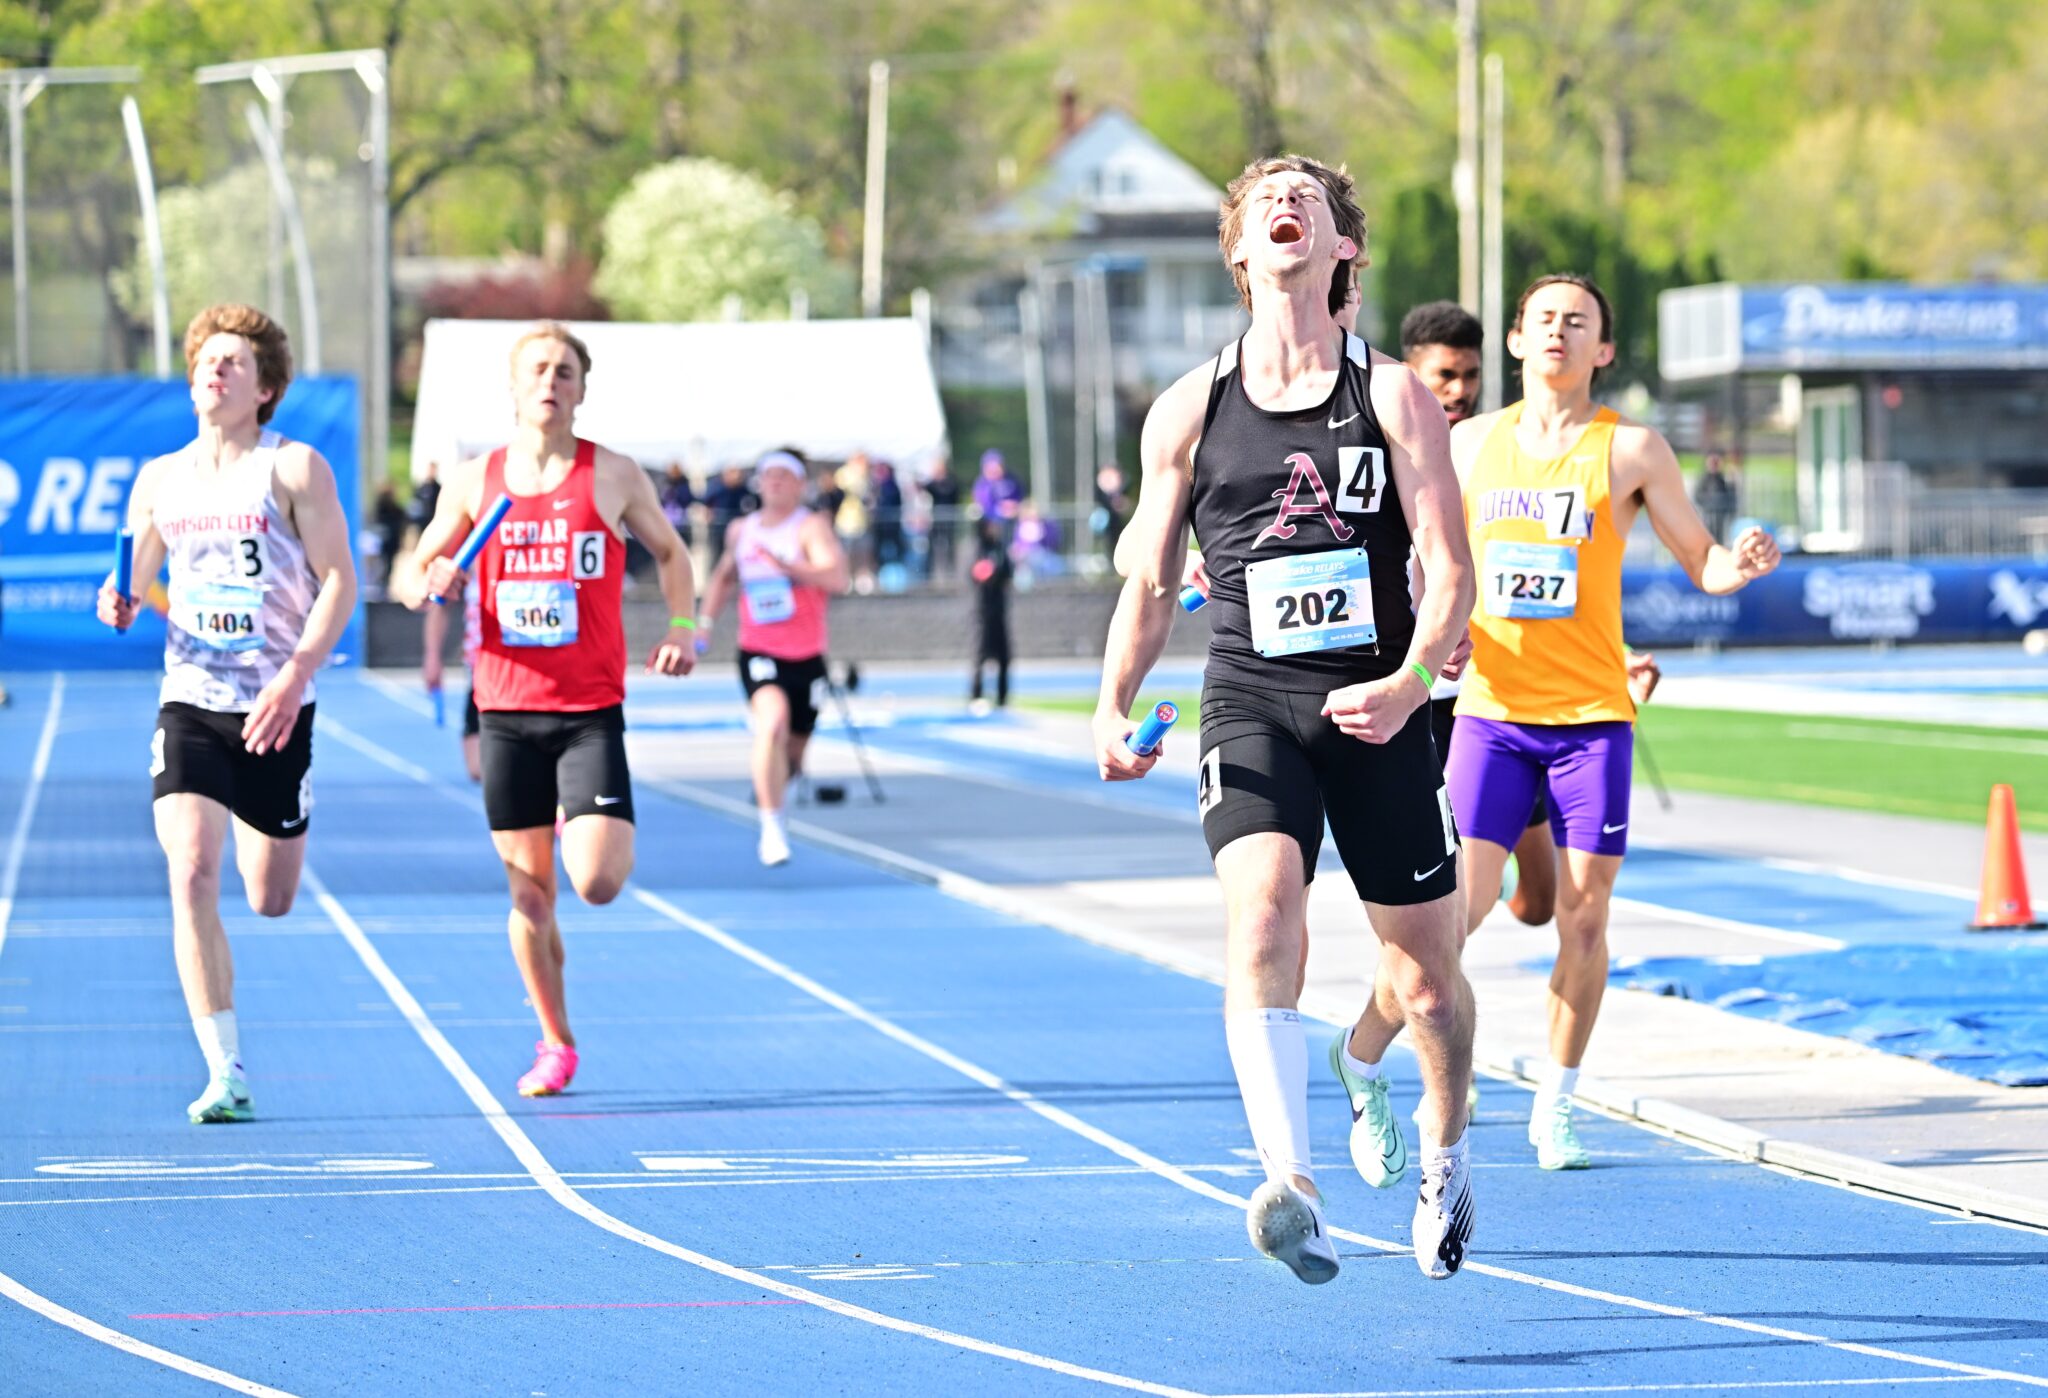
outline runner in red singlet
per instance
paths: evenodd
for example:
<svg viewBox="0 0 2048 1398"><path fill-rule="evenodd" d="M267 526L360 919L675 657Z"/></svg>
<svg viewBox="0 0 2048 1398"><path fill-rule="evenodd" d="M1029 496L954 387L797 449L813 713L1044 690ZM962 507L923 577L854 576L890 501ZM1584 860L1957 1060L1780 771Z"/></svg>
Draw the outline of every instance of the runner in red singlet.
<svg viewBox="0 0 2048 1398"><path fill-rule="evenodd" d="M489 504L504 493L515 502L476 561L481 627L472 691L480 713L484 799L492 834L511 886L511 945L543 1032L534 1066L517 1084L523 1096L553 1095L566 1088L579 1063L565 1008L562 941L555 916L555 827L558 805L565 817L561 859L579 896L589 904L608 904L620 891L634 863L633 802L623 740L626 648L621 602L625 549L620 527L630 530L655 559L671 625L646 662L649 672L682 676L694 666L694 582L687 550L665 516L648 475L631 459L574 436L574 419L591 365L588 349L567 327L543 322L514 343L512 385L517 425L511 444L465 463L449 476L417 554L423 570L420 595L406 599L417 608L433 595L455 603L467 580L451 559Z"/></svg>

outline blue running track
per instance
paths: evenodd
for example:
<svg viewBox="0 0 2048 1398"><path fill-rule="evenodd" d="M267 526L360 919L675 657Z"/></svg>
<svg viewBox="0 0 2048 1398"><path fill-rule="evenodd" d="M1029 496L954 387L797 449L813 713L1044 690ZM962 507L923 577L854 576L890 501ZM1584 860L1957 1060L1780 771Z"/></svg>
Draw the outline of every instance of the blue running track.
<svg viewBox="0 0 2048 1398"><path fill-rule="evenodd" d="M503 883L451 738L348 675L323 678L308 879L293 914L268 923L229 907L243 1044L259 1116L253 1125L195 1129L182 1115L202 1076L172 965L162 867L150 830L146 770L154 694L140 676L22 680L0 726L0 906L0 1389L8 1393L919 1393L1488 1394L2017 1391L2048 1386L2048 1240L1743 1166L1596 1116L1583 1129L1601 1169L1547 1176L1522 1138L1526 1098L1492 1085L1473 1133L1479 1207L1472 1264L1452 1282L1428 1283L1405 1252L1413 1183L1375 1193L1345 1167L1348 1115L1334 1084L1315 1079L1315 1145L1345 1266L1335 1284L1309 1289L1250 1251L1237 1204L1257 1183L1210 985L962 902L813 846L784 871L757 868L750 829L641 787L639 882L610 908L564 907L570 1003L585 1062L568 1096L527 1102L512 1092L536 1036L505 941ZM1413 1063L1399 1060L1399 1112L1412 1106Z"/></svg>

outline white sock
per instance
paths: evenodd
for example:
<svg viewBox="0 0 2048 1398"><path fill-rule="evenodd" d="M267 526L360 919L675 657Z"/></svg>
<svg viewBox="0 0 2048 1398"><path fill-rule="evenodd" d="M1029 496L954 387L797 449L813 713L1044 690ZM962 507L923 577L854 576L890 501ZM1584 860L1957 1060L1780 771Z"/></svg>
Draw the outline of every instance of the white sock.
<svg viewBox="0 0 2048 1398"><path fill-rule="evenodd" d="M235 1012L230 1009L192 1020L194 1031L206 1060L210 1074L217 1076L224 1068L231 1067L240 1070L238 1033Z"/></svg>
<svg viewBox="0 0 2048 1398"><path fill-rule="evenodd" d="M1349 1049L1350 1034L1347 1030L1341 1043L1341 1052L1344 1065L1349 1072L1367 1081L1377 1080L1381 1073L1381 1065L1366 1063L1356 1058Z"/></svg>
<svg viewBox="0 0 2048 1398"><path fill-rule="evenodd" d="M1284 1180L1296 1175L1313 1182L1309 1146L1306 1042L1298 1011L1284 1008L1264 1008L1226 1014L1226 1039L1253 1139L1269 1179Z"/></svg>
<svg viewBox="0 0 2048 1398"><path fill-rule="evenodd" d="M1565 1068L1553 1062L1546 1062L1539 1080L1536 1096L1540 1099L1547 1101L1570 1097L1574 1093L1580 1071L1578 1067Z"/></svg>
<svg viewBox="0 0 2048 1398"><path fill-rule="evenodd" d="M1461 1134L1458 1141L1447 1146L1434 1141L1425 1133L1420 1138L1422 1158L1425 1164L1445 1158L1464 1159L1469 1153L1469 1131Z"/></svg>
<svg viewBox="0 0 2048 1398"><path fill-rule="evenodd" d="M787 819L785 811L780 809L770 810L765 809L760 812L761 826L764 831L771 830L787 839Z"/></svg>

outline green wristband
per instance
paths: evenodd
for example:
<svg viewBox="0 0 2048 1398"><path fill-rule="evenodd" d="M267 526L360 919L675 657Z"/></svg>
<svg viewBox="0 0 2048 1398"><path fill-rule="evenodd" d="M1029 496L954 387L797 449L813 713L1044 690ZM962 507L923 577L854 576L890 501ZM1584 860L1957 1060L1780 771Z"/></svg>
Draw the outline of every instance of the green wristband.
<svg viewBox="0 0 2048 1398"><path fill-rule="evenodd" d="M1407 668L1423 683L1426 692L1433 691L1433 679L1428 670L1420 662L1411 662Z"/></svg>
<svg viewBox="0 0 2048 1398"><path fill-rule="evenodd" d="M669 624L672 629L683 629L693 631L697 629L696 619L684 617L670 617Z"/></svg>

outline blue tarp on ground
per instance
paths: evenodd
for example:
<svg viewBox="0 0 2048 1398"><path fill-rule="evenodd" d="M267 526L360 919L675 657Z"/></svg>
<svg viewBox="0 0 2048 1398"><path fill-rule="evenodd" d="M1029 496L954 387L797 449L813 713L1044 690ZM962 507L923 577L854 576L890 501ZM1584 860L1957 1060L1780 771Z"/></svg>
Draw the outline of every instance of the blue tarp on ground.
<svg viewBox="0 0 2048 1398"><path fill-rule="evenodd" d="M1954 947L1883 945L1745 961L1704 958L1650 958L1616 962L1611 980L1622 987L1684 997L1757 1018L1853 1040L1885 1051L1923 1059L1954 1072L2010 1086L2048 1086L2048 946Z"/></svg>

